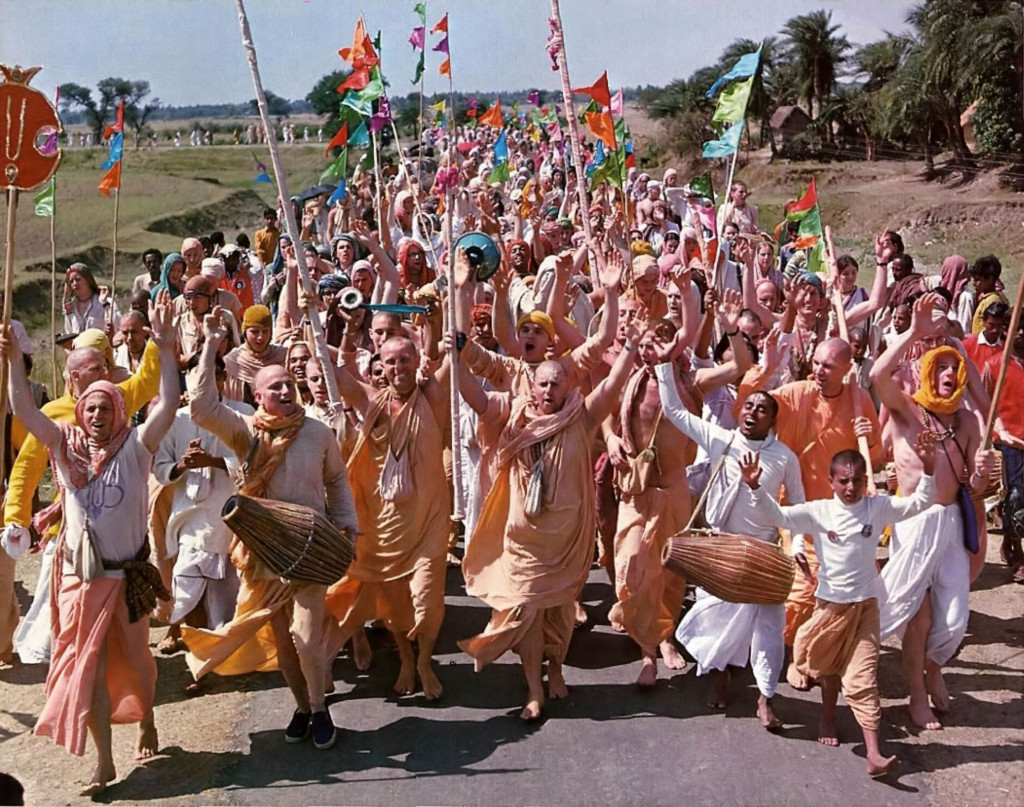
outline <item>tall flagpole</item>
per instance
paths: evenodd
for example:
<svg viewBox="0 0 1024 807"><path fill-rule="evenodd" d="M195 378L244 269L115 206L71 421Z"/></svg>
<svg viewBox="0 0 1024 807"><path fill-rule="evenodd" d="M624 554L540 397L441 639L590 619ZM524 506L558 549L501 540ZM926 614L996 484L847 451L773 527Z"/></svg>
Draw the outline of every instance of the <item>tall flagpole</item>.
<svg viewBox="0 0 1024 807"><path fill-rule="evenodd" d="M53 385L52 392L55 400L61 394L58 385L59 374L58 369L57 356L56 333L57 264L55 240L56 194L56 187L54 181L54 197L52 214L50 218L51 274L51 335L51 348L52 376Z"/></svg>
<svg viewBox="0 0 1024 807"><path fill-rule="evenodd" d="M551 11L560 41L558 49L558 64L561 78L563 101L566 111L571 140L570 144L577 181L577 190L584 233L589 244L593 236L589 222L586 179L579 139L578 128L572 94L565 43L559 4L559 0L551 0Z"/></svg>
<svg viewBox="0 0 1024 807"><path fill-rule="evenodd" d="M118 231L120 187L113 189L114 195L114 205L112 259L112 272L108 313L108 321L111 327L115 327L113 322L116 296L117 276ZM122 148L121 167L121 174L118 181L123 177L123 150Z"/></svg>
<svg viewBox="0 0 1024 807"><path fill-rule="evenodd" d="M243 44L253 81L260 117L266 132L273 132L267 101L260 77L256 53L243 0L235 0ZM306 311L312 327L317 357L321 364L330 401L337 404L341 401L335 376L331 370L334 365L328 350L316 305L312 303ZM284 213L287 232L296 248L300 243L299 231L292 206L288 201L289 195L276 137L268 136L267 142ZM314 286L304 260L298 259L296 263L304 287L308 289Z"/></svg>
<svg viewBox="0 0 1024 807"><path fill-rule="evenodd" d="M4 296L2 314L2 332L8 335L12 308L16 220L16 212L20 191L15 187L8 187L7 192L7 214L4 271ZM9 363L3 359L0 363L0 424L4 424L7 416ZM6 472L6 460L8 447L6 442L7 428L0 428L0 464ZM6 492L6 473L0 473L0 490Z"/></svg>

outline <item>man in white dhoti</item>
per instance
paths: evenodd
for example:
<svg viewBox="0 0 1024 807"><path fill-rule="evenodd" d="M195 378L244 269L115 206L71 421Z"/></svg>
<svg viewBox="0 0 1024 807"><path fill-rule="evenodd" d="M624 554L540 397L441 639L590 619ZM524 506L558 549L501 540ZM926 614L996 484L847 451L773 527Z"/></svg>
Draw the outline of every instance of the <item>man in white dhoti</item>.
<svg viewBox="0 0 1024 807"><path fill-rule="evenodd" d="M801 503L805 500L799 464L795 454L773 435L778 406L769 393L755 392L744 401L738 430L728 430L693 415L681 403L668 362L657 365L659 389L665 417L709 454L712 469L722 467L711 481L707 496L706 519L711 528L774 543L778 538L776 527L757 515L748 497L740 496L740 459L749 452L759 452L763 469L762 482L767 494L776 499L784 484L788 503ZM716 670L716 679L707 705L720 710L726 706L731 666L745 666L749 659L759 691L757 714L762 726L771 731L783 727L771 706L785 658L784 638L785 606L729 603L698 588L697 601L677 628L676 638L696 660L698 676Z"/></svg>

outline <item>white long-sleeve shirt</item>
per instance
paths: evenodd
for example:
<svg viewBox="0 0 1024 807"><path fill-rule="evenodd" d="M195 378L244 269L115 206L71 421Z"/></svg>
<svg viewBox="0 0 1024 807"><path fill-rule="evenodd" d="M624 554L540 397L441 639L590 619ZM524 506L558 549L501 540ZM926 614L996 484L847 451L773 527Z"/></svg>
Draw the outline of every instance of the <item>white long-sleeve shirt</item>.
<svg viewBox="0 0 1024 807"><path fill-rule="evenodd" d="M876 549L879 537L887 526L912 517L925 510L935 501L936 489L934 477L924 474L912 497L866 496L854 505L848 506L835 497L782 508L761 485L755 492L744 485L745 491L761 517L788 528L794 532L812 534L815 550L820 564L816 597L835 603L851 603L884 596L875 564ZM801 554L805 548L801 538L793 541L792 554Z"/></svg>
<svg viewBox="0 0 1024 807"><path fill-rule="evenodd" d="M777 497L784 485L789 503L803 503L805 498L798 461L793 451L771 434L764 440L749 440L737 430L729 430L694 416L683 406L678 393L672 364L666 363L655 367L665 418L707 452L712 470L724 455L726 460L716 479L712 481L707 499L706 516L709 525L728 533L744 535L772 542L776 537L776 522L764 518L755 510L749 497L738 495L742 484L739 462L746 453L759 453L762 470L761 484L770 496Z"/></svg>

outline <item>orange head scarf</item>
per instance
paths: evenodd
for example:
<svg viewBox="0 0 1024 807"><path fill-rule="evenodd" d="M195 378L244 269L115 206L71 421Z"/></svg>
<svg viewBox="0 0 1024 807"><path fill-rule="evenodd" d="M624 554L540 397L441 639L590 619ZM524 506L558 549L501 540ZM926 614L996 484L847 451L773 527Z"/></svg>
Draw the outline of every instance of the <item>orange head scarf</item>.
<svg viewBox="0 0 1024 807"><path fill-rule="evenodd" d="M920 388L911 398L918 404L933 413L946 415L954 413L959 409L961 400L967 388L967 367L963 356L954 348L948 345L934 348L923 355L920 361ZM956 387L952 395L948 397L939 396L936 389L936 372L938 361L946 356L955 357L959 363L957 374Z"/></svg>

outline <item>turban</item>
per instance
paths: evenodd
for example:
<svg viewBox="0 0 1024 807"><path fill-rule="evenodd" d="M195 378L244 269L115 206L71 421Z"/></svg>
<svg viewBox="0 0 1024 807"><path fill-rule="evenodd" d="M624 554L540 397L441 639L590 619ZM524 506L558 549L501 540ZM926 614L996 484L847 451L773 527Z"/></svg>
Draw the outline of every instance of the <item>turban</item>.
<svg viewBox="0 0 1024 807"><path fill-rule="evenodd" d="M215 280L218 284L225 276L225 267L222 261L217 258L203 258L200 271L210 278Z"/></svg>
<svg viewBox="0 0 1024 807"><path fill-rule="evenodd" d="M367 271L376 279L376 270L370 262L366 260L357 260L352 266L350 272L353 277L356 272L363 270Z"/></svg>
<svg viewBox="0 0 1024 807"><path fill-rule="evenodd" d="M272 316L270 310L266 306L260 305L254 305L247 308L244 314L242 324L243 330L253 327L257 327L272 328Z"/></svg>
<svg viewBox="0 0 1024 807"><path fill-rule="evenodd" d="M348 281L344 276L333 274L322 276L318 284L318 291L321 296L329 292L334 292L341 291L349 285Z"/></svg>
<svg viewBox="0 0 1024 807"><path fill-rule="evenodd" d="M547 314L543 312L535 310L520 317L516 324L516 333L527 323L533 323L539 326L549 337L553 341L555 338L555 326L551 317Z"/></svg>
<svg viewBox="0 0 1024 807"><path fill-rule="evenodd" d="M630 252L635 256L645 255L649 256L653 256L653 247L649 242L641 240L635 240L630 243Z"/></svg>
<svg viewBox="0 0 1024 807"><path fill-rule="evenodd" d="M915 402L930 412L947 415L957 411L967 386L967 369L965 360L958 350L948 345L935 348L924 354L920 361L920 389L911 396ZM953 357L959 362L955 390L949 398L939 396L937 389L936 369L938 361L946 356Z"/></svg>
<svg viewBox="0 0 1024 807"><path fill-rule="evenodd" d="M823 298L824 296L824 287L822 279L819 275L809 272L804 272L799 276L810 285L814 287Z"/></svg>
<svg viewBox="0 0 1024 807"><path fill-rule="evenodd" d="M490 324L492 315L492 306L488 304L480 304L473 306L471 312L471 319L475 325L479 320Z"/></svg>
<svg viewBox="0 0 1024 807"><path fill-rule="evenodd" d="M66 424L62 425L61 429L65 438L60 449L61 459L68 470L72 487L78 489L88 484L89 480L99 476L108 462L116 455L130 433L130 426L122 391L115 385L106 380L96 380L86 389L78 400L74 411L79 428L75 429ZM109 440L103 444L97 443L85 430L84 424L85 410L89 400L97 395L109 398L113 411L113 421Z"/></svg>

